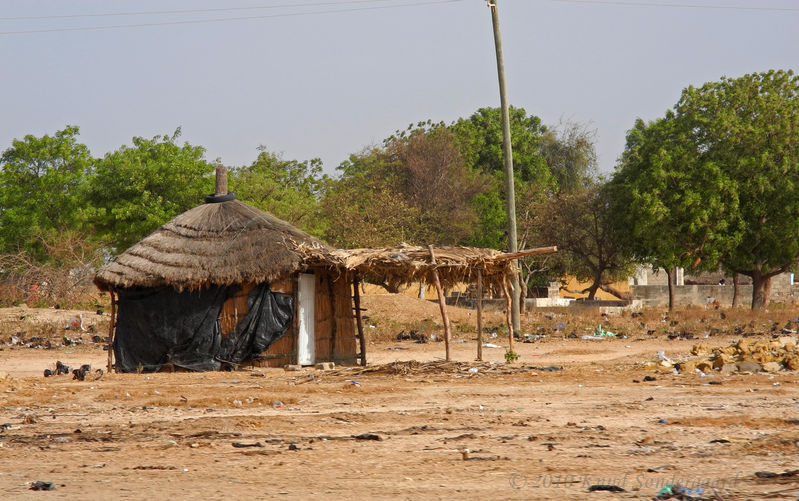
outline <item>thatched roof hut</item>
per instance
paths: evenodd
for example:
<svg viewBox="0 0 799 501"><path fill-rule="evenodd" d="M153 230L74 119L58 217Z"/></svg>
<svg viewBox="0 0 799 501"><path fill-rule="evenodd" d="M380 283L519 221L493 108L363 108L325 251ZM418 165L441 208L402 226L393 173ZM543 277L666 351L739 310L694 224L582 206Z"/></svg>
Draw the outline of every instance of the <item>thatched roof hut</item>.
<svg viewBox="0 0 799 501"><path fill-rule="evenodd" d="M118 368L124 371L160 369L166 365L199 370L214 369L246 362L268 365L323 361L354 362L356 354L349 275L332 256L332 248L286 222L235 199L223 181L216 194L206 197L206 203L179 215L134 245L97 272L94 282L102 290L111 292L115 307L118 298L118 309L113 346Z"/></svg>

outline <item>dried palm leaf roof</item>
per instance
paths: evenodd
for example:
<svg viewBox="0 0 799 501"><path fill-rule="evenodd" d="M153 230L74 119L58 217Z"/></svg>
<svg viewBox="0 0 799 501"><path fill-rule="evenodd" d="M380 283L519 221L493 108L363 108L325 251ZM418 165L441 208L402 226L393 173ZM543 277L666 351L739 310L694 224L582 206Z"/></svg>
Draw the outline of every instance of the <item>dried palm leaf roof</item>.
<svg viewBox="0 0 799 501"><path fill-rule="evenodd" d="M131 247L97 272L94 282L102 291L118 287L172 287L179 290L200 288L211 285L224 285L249 282L270 282L284 278L321 258L320 264L329 264L325 258L332 249L322 242L282 220L234 199L218 203L207 203L194 208L176 217Z"/></svg>
<svg viewBox="0 0 799 501"><path fill-rule="evenodd" d="M555 247L532 249L513 254L505 253L492 249L457 246L437 247L432 248L435 259L434 265L431 255L431 247L414 246L403 244L399 247L385 248L339 249L326 256L318 255L317 260L327 259L350 271L358 271L361 275L384 281L390 286L406 285L416 282L434 283L433 272L437 271L441 283L450 285L460 282L476 282L478 270L486 283L501 284L505 277L515 273L517 269L513 259L530 255L557 252ZM311 256L318 251L301 249L306 255Z"/></svg>

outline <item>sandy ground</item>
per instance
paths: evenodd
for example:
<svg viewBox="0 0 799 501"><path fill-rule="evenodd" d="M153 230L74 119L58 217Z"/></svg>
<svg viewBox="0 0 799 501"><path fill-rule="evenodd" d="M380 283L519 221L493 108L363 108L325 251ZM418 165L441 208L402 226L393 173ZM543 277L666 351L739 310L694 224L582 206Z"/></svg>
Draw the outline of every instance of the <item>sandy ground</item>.
<svg viewBox="0 0 799 501"><path fill-rule="evenodd" d="M0 414L0 498L22 500L58 496L67 499L306 499L317 494L352 499L652 499L664 485L678 482L688 487L704 487L706 499L798 499L799 475L760 479L755 472L784 473L799 469L799 374L792 372L701 376L665 373L645 365L659 348L676 358L685 357L695 341L654 338L643 334L621 339L594 341L553 337L514 345L521 358L511 366L490 363L503 361L504 348L484 348L485 363L476 363L474 334L462 334L453 345L453 364L442 364L444 344L380 341L369 343L370 367L330 371L261 369L222 373L94 374L79 382L68 376L43 378L42 371L60 360L74 367L85 363L104 368L106 356L101 344L86 343L47 350L5 345L0 354ZM736 336L718 335L702 341L713 346L727 346ZM590 485L613 484L625 492L589 492ZM56 492L31 491L34 481L53 482ZM5 311L4 323L32 311ZM428 312L426 304L409 313L423 319ZM88 324L90 316L102 328L102 316L83 312ZM372 316L391 306L370 304ZM466 321L471 312L461 309L453 317ZM75 312L47 313L68 316Z"/></svg>

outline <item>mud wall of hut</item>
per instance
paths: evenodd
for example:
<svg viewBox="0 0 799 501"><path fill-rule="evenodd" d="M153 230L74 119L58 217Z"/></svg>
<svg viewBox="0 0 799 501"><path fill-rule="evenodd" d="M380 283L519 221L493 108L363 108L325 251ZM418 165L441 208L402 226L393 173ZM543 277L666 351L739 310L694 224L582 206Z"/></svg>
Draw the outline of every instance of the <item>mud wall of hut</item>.
<svg viewBox="0 0 799 501"><path fill-rule="evenodd" d="M314 338L315 362L331 361L340 364L351 365L356 363L357 357L356 331L354 321L350 279L348 275L318 269L315 273L314 326ZM298 321L297 309L295 305L295 319L289 331L277 341L254 362L254 366L271 367L280 367L297 362L297 343ZM297 278L273 284L272 289L277 292L291 295L296 298Z"/></svg>
<svg viewBox="0 0 799 501"><path fill-rule="evenodd" d="M346 274L316 272L315 301L315 353L317 362L330 361L340 364L354 364L356 360L356 344L350 279Z"/></svg>

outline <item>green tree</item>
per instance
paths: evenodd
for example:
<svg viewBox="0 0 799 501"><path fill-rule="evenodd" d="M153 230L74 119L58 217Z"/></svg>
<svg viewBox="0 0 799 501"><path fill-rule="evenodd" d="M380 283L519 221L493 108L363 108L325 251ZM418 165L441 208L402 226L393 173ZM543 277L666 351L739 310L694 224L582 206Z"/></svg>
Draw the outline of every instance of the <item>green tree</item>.
<svg viewBox="0 0 799 501"><path fill-rule="evenodd" d="M37 137L29 134L21 140L14 140L11 147L5 150L0 159L0 251L7 252L25 251L41 262L48 258L42 242L51 240L61 232L81 230L82 221L83 191L92 161L90 153L86 146L77 142L79 127L68 126L52 135Z"/></svg>
<svg viewBox="0 0 799 501"><path fill-rule="evenodd" d="M179 127L172 136L155 136L152 140L134 136L131 147L126 145L98 160L88 195L90 206L87 215L99 234L112 248L113 252L122 251L180 213L202 203L204 195L213 192L213 166L204 160L204 148L185 143L181 146L176 143L181 131Z"/></svg>
<svg viewBox="0 0 799 501"><path fill-rule="evenodd" d="M665 118L648 124L639 119L628 134L626 147L617 170L608 186L608 199L613 207L614 218L613 223L616 235L637 262L664 269L667 273L669 288L669 310L674 308L673 271L675 267L714 271L721 257L736 241L737 198L734 187L715 163L710 163L701 168L695 151L686 140L674 113L668 111Z"/></svg>
<svg viewBox="0 0 799 501"><path fill-rule="evenodd" d="M542 134L540 145L540 152L552 174L557 180L558 190L562 193L574 193L588 185L596 178L597 158L595 147L596 131L588 128L585 124L568 121L563 121L556 127L551 127Z"/></svg>
<svg viewBox="0 0 799 501"><path fill-rule="evenodd" d="M382 145L353 156L339 167L342 176L331 185L323 203L324 212L329 223L327 239L340 245L395 245L400 242L418 243L455 244L461 243L470 236L477 221L473 202L484 190L486 176L468 169L464 163L454 135L450 130L438 124L422 123L387 138Z"/></svg>
<svg viewBox="0 0 799 501"><path fill-rule="evenodd" d="M321 202L321 214L327 222L324 237L327 242L338 247L369 247L392 246L402 242L412 242L419 210L408 204L403 195L397 188L398 182L387 175L382 164L385 160L381 150L374 148L355 155L338 167L341 177L330 184Z"/></svg>
<svg viewBox="0 0 799 501"><path fill-rule="evenodd" d="M656 261L668 261L713 269L720 263L729 271L750 276L753 282L752 309L765 307L771 277L787 270L799 260L799 148L799 79L790 71L780 70L729 78L685 89L673 112L651 124L637 123L628 139L628 147L613 178L621 208L635 215L627 217L627 233L631 241L642 236L643 244L638 255L648 254Z"/></svg>
<svg viewBox="0 0 799 501"><path fill-rule="evenodd" d="M626 277L633 271L632 261L625 252L621 243L614 238L611 223L612 212L601 187L594 185L573 193L566 193L555 196L538 207L534 224L536 237L545 245L554 245L558 247L557 261L561 272L575 275L578 280L591 282L582 293L588 293L588 299L594 299L597 290L603 290L623 299L627 298L625 294L613 288L610 284Z"/></svg>
<svg viewBox="0 0 799 501"><path fill-rule="evenodd" d="M237 198L288 222L316 236L323 236L325 228L323 219L318 216L319 202L325 186L329 181L328 177L322 174L322 161L317 158L305 161L285 160L280 155L269 152L262 145L259 156L250 166L232 170L230 178L231 191L236 191Z"/></svg>
<svg viewBox="0 0 799 501"><path fill-rule="evenodd" d="M428 130L419 127L403 138L391 138L386 141L387 167L391 172L389 178L397 180L397 188L409 205L418 211L413 240L418 243L455 244L462 243L472 232L477 221L477 217L473 207L473 200L484 191L487 177L466 167L453 132L444 127L436 127Z"/></svg>
<svg viewBox="0 0 799 501"><path fill-rule="evenodd" d="M448 127L455 133L465 163L471 170L484 173L488 177L486 188L472 200L478 216L478 223L471 237L466 243L482 247L507 248L507 218L505 206L505 182L501 112L500 108L481 108L468 118L461 118ZM514 179L517 203L529 196L545 196L556 191L557 182L540 152L541 139L546 130L538 117L529 116L523 108L510 107L511 142L513 151Z"/></svg>

